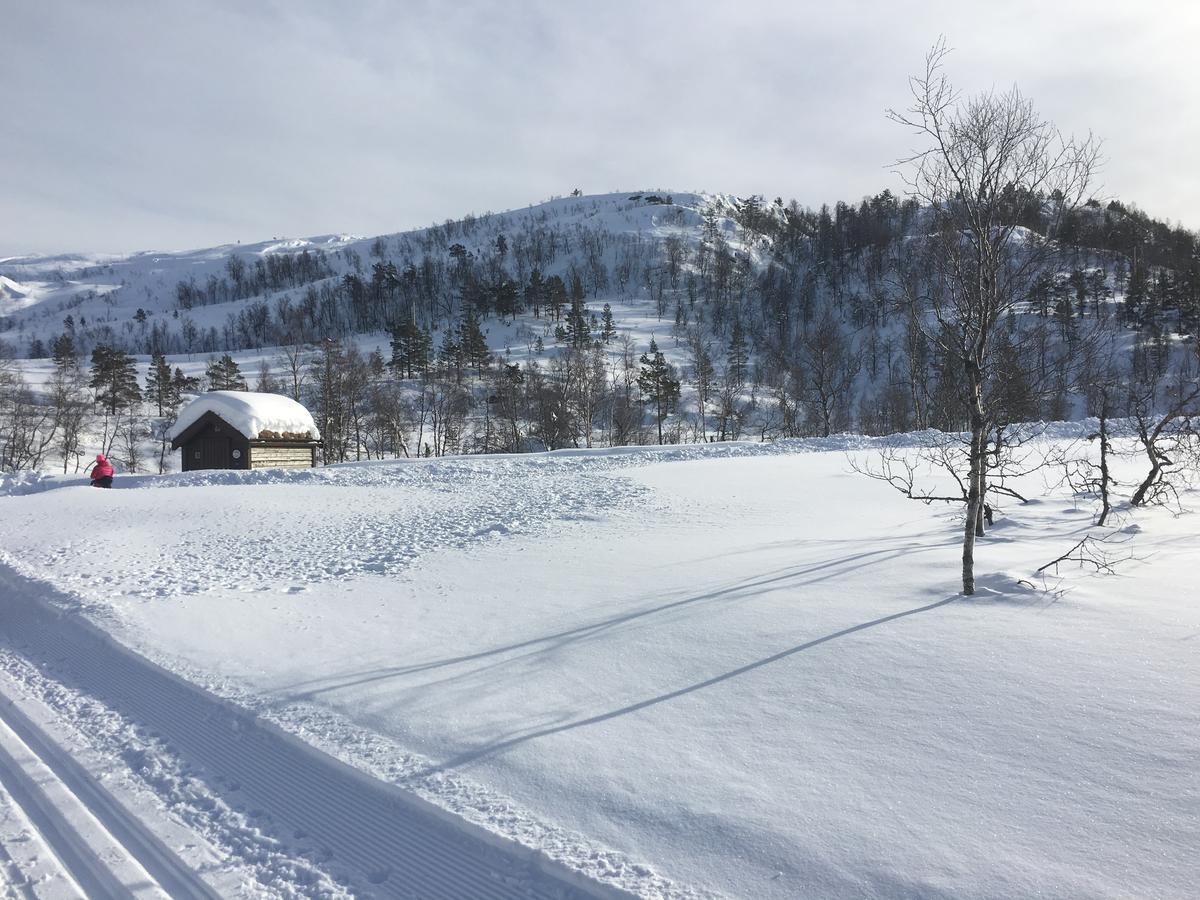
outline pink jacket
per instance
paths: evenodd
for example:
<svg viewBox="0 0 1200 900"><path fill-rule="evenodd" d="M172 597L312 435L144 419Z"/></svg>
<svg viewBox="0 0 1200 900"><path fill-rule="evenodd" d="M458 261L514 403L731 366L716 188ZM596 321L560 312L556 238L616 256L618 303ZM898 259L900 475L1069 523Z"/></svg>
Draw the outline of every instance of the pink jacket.
<svg viewBox="0 0 1200 900"><path fill-rule="evenodd" d="M92 481L105 477L111 477L114 473L113 467L103 455L98 455L96 463L91 472L90 477Z"/></svg>

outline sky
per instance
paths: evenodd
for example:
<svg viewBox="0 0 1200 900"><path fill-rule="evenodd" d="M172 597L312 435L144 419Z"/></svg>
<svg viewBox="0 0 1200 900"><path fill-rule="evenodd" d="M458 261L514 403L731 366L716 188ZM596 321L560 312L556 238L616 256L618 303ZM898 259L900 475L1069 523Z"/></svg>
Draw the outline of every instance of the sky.
<svg viewBox="0 0 1200 900"><path fill-rule="evenodd" d="M1099 196L1134 202L1153 216L1200 229L1200 82L1193 56L1200 43L1200 3L1176 2L863 2L728 0L365 2L207 0L187 5L129 0L0 0L0 258L29 253L182 249L287 236L388 233L474 213L524 207L578 188L585 193L647 189L716 191L796 200L809 207L903 187L890 165L919 144L884 113L908 102L907 80L941 34L954 50L945 67L954 84L968 93L1017 85L1063 132L1098 135L1105 142Z"/></svg>

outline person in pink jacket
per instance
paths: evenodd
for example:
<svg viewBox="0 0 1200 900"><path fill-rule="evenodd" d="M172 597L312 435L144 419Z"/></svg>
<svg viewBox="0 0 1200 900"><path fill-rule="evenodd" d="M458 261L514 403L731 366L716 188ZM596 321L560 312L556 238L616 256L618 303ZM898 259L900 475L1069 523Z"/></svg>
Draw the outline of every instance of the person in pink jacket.
<svg viewBox="0 0 1200 900"><path fill-rule="evenodd" d="M112 466L103 454L98 454L94 465L90 473L92 487L111 488L113 480L114 470Z"/></svg>

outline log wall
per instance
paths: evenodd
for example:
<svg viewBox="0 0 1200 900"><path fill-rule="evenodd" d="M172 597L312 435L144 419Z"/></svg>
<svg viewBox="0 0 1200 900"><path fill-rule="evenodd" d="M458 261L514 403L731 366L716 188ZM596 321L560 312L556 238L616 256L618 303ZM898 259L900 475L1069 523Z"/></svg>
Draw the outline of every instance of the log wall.
<svg viewBox="0 0 1200 900"><path fill-rule="evenodd" d="M285 447L253 446L251 450L250 469L271 468L309 468L313 466L313 449L309 447Z"/></svg>

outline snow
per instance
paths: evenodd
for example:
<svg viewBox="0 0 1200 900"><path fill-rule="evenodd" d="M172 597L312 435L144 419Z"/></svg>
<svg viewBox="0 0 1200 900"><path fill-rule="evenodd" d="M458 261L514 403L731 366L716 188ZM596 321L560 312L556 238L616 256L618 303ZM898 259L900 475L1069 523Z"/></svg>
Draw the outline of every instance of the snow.
<svg viewBox="0 0 1200 900"><path fill-rule="evenodd" d="M31 285L23 284L0 274L0 316L8 316L18 311L35 305L39 302L41 291Z"/></svg>
<svg viewBox="0 0 1200 900"><path fill-rule="evenodd" d="M45 589L69 621L82 616L124 644L326 752L469 822L537 850L586 876L646 897L1192 896L1200 828L1199 610L1189 585L1200 540L1194 514L1120 509L1121 551L1134 555L1112 578L1069 569L1045 582L1031 572L1072 545L1093 521L1091 505L1032 475L1021 485L1036 501L1008 506L978 548L980 595L957 596L958 524L947 507L919 505L851 471L847 455L867 460L876 441L845 437L828 440L354 464L293 473L222 472L122 479L107 493L49 480L38 493L0 497L0 563ZM1046 429L1047 445L1087 431L1084 423ZM1140 463L1132 456L1118 460L1121 481L1132 482ZM289 834L275 834L281 854L295 851Z"/></svg>
<svg viewBox="0 0 1200 900"><path fill-rule="evenodd" d="M212 411L248 439L255 440L265 431L280 435L288 434L305 435L316 441L320 436L312 416L304 406L284 395L244 391L211 391L199 396L180 411L179 416L169 435L172 440L182 434L205 414Z"/></svg>
<svg viewBox="0 0 1200 900"><path fill-rule="evenodd" d="M6 298L20 299L26 296L28 290L18 283L11 279L4 276L0 276L0 299L8 299Z"/></svg>
<svg viewBox="0 0 1200 900"><path fill-rule="evenodd" d="M369 261L372 244L379 238L388 243L397 262L409 257L417 259L436 241L440 226L377 236L327 234L304 238L286 238L181 251L144 251L128 254L65 254L0 259L0 276L21 284L28 296L7 306L0 295L0 315L10 315L12 328L5 341L20 335L20 350L36 337L45 341L62 332L64 314L68 312L77 320L86 319L90 329L105 323L115 331L141 308L148 316L147 327L157 325L178 332L181 312L201 329L221 328L230 314L236 315L255 297L179 310L174 285L192 279L202 285L209 276L225 277L227 263L234 255L249 263L273 254L322 251L337 280L354 269L347 259L350 253ZM728 194L657 191L661 196L670 193L675 205L665 206L629 200L637 191L555 199L528 208L469 217L474 227L455 238L475 254L493 245L497 234L518 232L549 223L572 237L590 232L653 242L674 235L693 245L698 241L703 212L710 209L731 212L737 199ZM764 256L727 216L717 219L733 251L749 255L757 264ZM596 313L609 300L617 315L639 290L633 285L626 291L609 291L588 300ZM499 334L519 330L493 324L492 348L519 347L521 342ZM575 258L564 252L542 274L565 274ZM526 330L544 324L524 315L517 324ZM288 291L264 294L261 298L271 303ZM191 359L180 354L171 358L173 366ZM606 264L612 266L614 249L606 250ZM640 307L651 308L649 298L640 296ZM655 320L661 334L671 323Z"/></svg>

